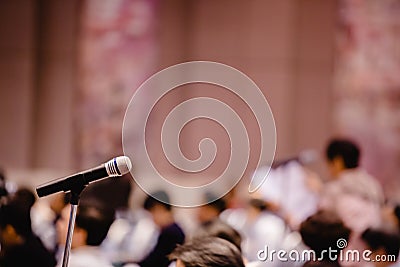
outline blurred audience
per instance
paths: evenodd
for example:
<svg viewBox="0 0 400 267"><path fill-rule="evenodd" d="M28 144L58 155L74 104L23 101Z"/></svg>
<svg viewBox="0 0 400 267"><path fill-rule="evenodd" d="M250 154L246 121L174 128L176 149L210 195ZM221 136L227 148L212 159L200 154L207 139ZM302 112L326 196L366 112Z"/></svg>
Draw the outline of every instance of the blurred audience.
<svg viewBox="0 0 400 267"><path fill-rule="evenodd" d="M326 155L332 178L322 187L319 177L306 169L298 159L291 159L275 166L264 186L248 200L233 191L224 199L217 199L210 193L205 194L204 205L189 212L181 210L183 220L176 221L169 197L163 190L146 197L142 208L132 210L128 204L132 189L131 177L127 176L109 183L103 182L97 186L84 191L78 209L69 266L97 266L101 267L122 266L158 267L177 266L245 266L251 267L292 266L400 266L392 261L350 263L338 260L339 249L336 242L340 239L350 242L343 251L368 249L372 251L371 257L395 255L397 261L400 243L400 205L384 204L384 197L380 184L359 166L361 152L357 144L345 139L333 139L326 148ZM0 266L55 266L54 252L58 250L60 263L67 231L70 208L68 204L68 194L57 194L39 202L31 190L23 188L11 191L6 189L4 176L0 174ZM270 251L304 251L306 245L316 253L306 263L299 261L259 260L258 252L266 248ZM179 222L188 220L200 226L183 232ZM186 236L194 236L191 241L183 245ZM332 254L322 252L330 248L338 250ZM262 167L257 175L264 175ZM318 201L320 210L316 211Z"/></svg>
<svg viewBox="0 0 400 267"><path fill-rule="evenodd" d="M30 209L34 201L31 197L31 193L24 190L22 190L0 206L0 242L1 246L0 257L0 267L16 267L31 266L52 267L56 265L55 257L46 249L41 241L32 231L30 213Z"/></svg>

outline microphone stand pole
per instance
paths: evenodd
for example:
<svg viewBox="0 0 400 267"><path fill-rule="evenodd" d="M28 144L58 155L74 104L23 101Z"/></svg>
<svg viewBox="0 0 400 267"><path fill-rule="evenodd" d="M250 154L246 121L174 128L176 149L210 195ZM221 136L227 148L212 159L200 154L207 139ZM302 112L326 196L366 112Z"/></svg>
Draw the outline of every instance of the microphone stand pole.
<svg viewBox="0 0 400 267"><path fill-rule="evenodd" d="M70 251L71 249L72 240L76 217L77 209L79 203L80 195L83 190L86 186L87 185L82 185L84 186L79 186L73 189L71 189L71 193L70 204L71 205L69 221L67 235L66 240L63 257L62 263L62 267L68 267Z"/></svg>

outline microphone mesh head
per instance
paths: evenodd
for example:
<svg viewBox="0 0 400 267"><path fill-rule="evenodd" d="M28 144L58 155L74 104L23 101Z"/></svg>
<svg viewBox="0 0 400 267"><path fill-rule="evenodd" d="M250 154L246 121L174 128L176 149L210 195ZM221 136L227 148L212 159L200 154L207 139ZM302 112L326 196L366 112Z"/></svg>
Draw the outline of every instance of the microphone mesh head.
<svg viewBox="0 0 400 267"><path fill-rule="evenodd" d="M119 176L123 175L127 173L131 170L132 166L131 162L129 158L125 156L120 156L115 158L114 158L109 161L105 164L106 170L110 177L111 176Z"/></svg>

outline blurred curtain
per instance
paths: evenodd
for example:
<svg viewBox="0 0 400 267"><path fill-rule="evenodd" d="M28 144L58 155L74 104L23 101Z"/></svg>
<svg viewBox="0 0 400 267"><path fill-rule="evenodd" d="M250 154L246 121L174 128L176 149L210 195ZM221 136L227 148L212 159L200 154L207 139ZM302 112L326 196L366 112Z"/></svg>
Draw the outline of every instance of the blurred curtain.
<svg viewBox="0 0 400 267"><path fill-rule="evenodd" d="M337 54L335 72L335 94L334 117L336 126L339 133L351 137L360 143L363 149L362 164L374 175L380 180L390 198L400 200L400 110L400 0L367 1L349 0L341 0L339 11L339 27L337 33Z"/></svg>
<svg viewBox="0 0 400 267"><path fill-rule="evenodd" d="M122 124L125 110L131 97L140 84L153 73L156 66L157 52L156 29L156 16L157 0L86 0L83 5L78 60L78 92L76 96L76 126L77 132L76 141L77 153L80 167L90 167L122 153Z"/></svg>

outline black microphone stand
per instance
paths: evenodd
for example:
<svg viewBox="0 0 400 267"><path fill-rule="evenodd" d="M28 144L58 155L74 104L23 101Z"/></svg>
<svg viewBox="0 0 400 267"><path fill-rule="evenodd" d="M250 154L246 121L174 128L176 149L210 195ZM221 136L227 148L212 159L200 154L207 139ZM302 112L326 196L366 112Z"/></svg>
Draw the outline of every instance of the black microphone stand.
<svg viewBox="0 0 400 267"><path fill-rule="evenodd" d="M36 188L36 191L39 197L45 196L62 191L66 192L71 191L71 198L70 200L71 208L65 247L63 256L62 267L67 267L68 265L70 252L78 205L79 203L80 195L88 184L97 180L108 177L120 176L129 172L132 166L129 158L124 156L125 157L120 157L114 158L99 166L83 172L70 176L51 181Z"/></svg>
<svg viewBox="0 0 400 267"><path fill-rule="evenodd" d="M71 251L71 247L74 228L75 224L77 209L79 203L80 195L84 189L85 189L86 185L79 185L74 188L72 188L70 192L71 192L70 205L71 205L69 221L67 234L62 263L62 267L68 267L70 251Z"/></svg>

